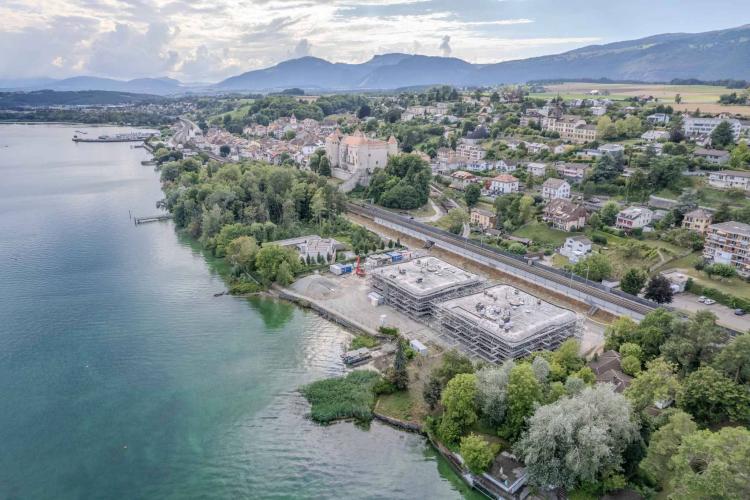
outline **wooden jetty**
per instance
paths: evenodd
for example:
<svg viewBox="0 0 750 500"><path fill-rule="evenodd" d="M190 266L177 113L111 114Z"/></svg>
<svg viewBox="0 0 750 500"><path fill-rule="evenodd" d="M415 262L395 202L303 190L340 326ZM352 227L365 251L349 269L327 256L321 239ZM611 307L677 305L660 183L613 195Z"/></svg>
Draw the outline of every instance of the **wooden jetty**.
<svg viewBox="0 0 750 500"><path fill-rule="evenodd" d="M168 220L172 219L172 214L161 214L159 215L150 216L144 217L134 217L134 222L136 225L148 223Z"/></svg>

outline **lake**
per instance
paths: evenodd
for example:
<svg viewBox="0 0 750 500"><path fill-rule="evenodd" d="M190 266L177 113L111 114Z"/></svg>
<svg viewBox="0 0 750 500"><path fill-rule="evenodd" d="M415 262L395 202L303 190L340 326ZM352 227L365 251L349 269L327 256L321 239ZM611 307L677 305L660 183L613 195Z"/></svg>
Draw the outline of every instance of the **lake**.
<svg viewBox="0 0 750 500"><path fill-rule="evenodd" d="M345 372L339 356L349 336L337 326L290 304L263 298L213 297L226 288L214 263L167 221L135 226L128 216L158 214L155 204L162 196L156 171L140 163L148 154L128 144L75 144L70 140L77 129L95 136L127 129L54 125L0 125L0 422L0 498L66 499L71 498L459 498L473 495L424 439L374 422L367 430L345 422L323 428L304 417L310 408L296 390L306 382Z"/></svg>

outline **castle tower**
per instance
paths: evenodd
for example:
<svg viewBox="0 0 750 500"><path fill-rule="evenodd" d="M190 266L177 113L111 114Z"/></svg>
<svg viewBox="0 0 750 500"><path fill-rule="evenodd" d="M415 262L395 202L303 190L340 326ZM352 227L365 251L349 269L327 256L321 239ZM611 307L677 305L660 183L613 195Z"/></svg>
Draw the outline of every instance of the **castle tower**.
<svg viewBox="0 0 750 500"><path fill-rule="evenodd" d="M388 156L394 156L398 154L398 142L395 136L391 135L387 142L388 144L387 149L388 153Z"/></svg>

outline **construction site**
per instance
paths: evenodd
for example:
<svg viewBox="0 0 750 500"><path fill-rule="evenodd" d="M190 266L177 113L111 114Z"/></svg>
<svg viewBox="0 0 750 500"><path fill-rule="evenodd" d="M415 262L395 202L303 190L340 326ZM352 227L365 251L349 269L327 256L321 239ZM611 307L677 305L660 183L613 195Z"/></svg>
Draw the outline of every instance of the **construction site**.
<svg viewBox="0 0 750 500"><path fill-rule="evenodd" d="M491 363L500 363L505 360L525 357L535 351L556 349L565 339L579 334L582 328L577 313L551 304L511 286L497 285L479 292L439 302L434 306L435 327L445 340L455 342L465 351Z"/></svg>
<svg viewBox="0 0 750 500"><path fill-rule="evenodd" d="M437 302L473 292L480 288L484 282L482 278L434 257L423 257L404 262L373 269L370 273L371 285L374 292L382 298L382 302L416 320L425 321L432 319L434 307Z"/></svg>

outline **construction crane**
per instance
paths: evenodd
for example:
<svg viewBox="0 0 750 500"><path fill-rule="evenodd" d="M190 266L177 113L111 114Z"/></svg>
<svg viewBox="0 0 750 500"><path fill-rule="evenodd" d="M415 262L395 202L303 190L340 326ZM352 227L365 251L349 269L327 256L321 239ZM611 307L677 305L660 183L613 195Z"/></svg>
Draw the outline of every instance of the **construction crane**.
<svg viewBox="0 0 750 500"><path fill-rule="evenodd" d="M355 274L359 277L365 277L366 275L365 269L360 264L360 256L357 256L356 266L355 270Z"/></svg>

